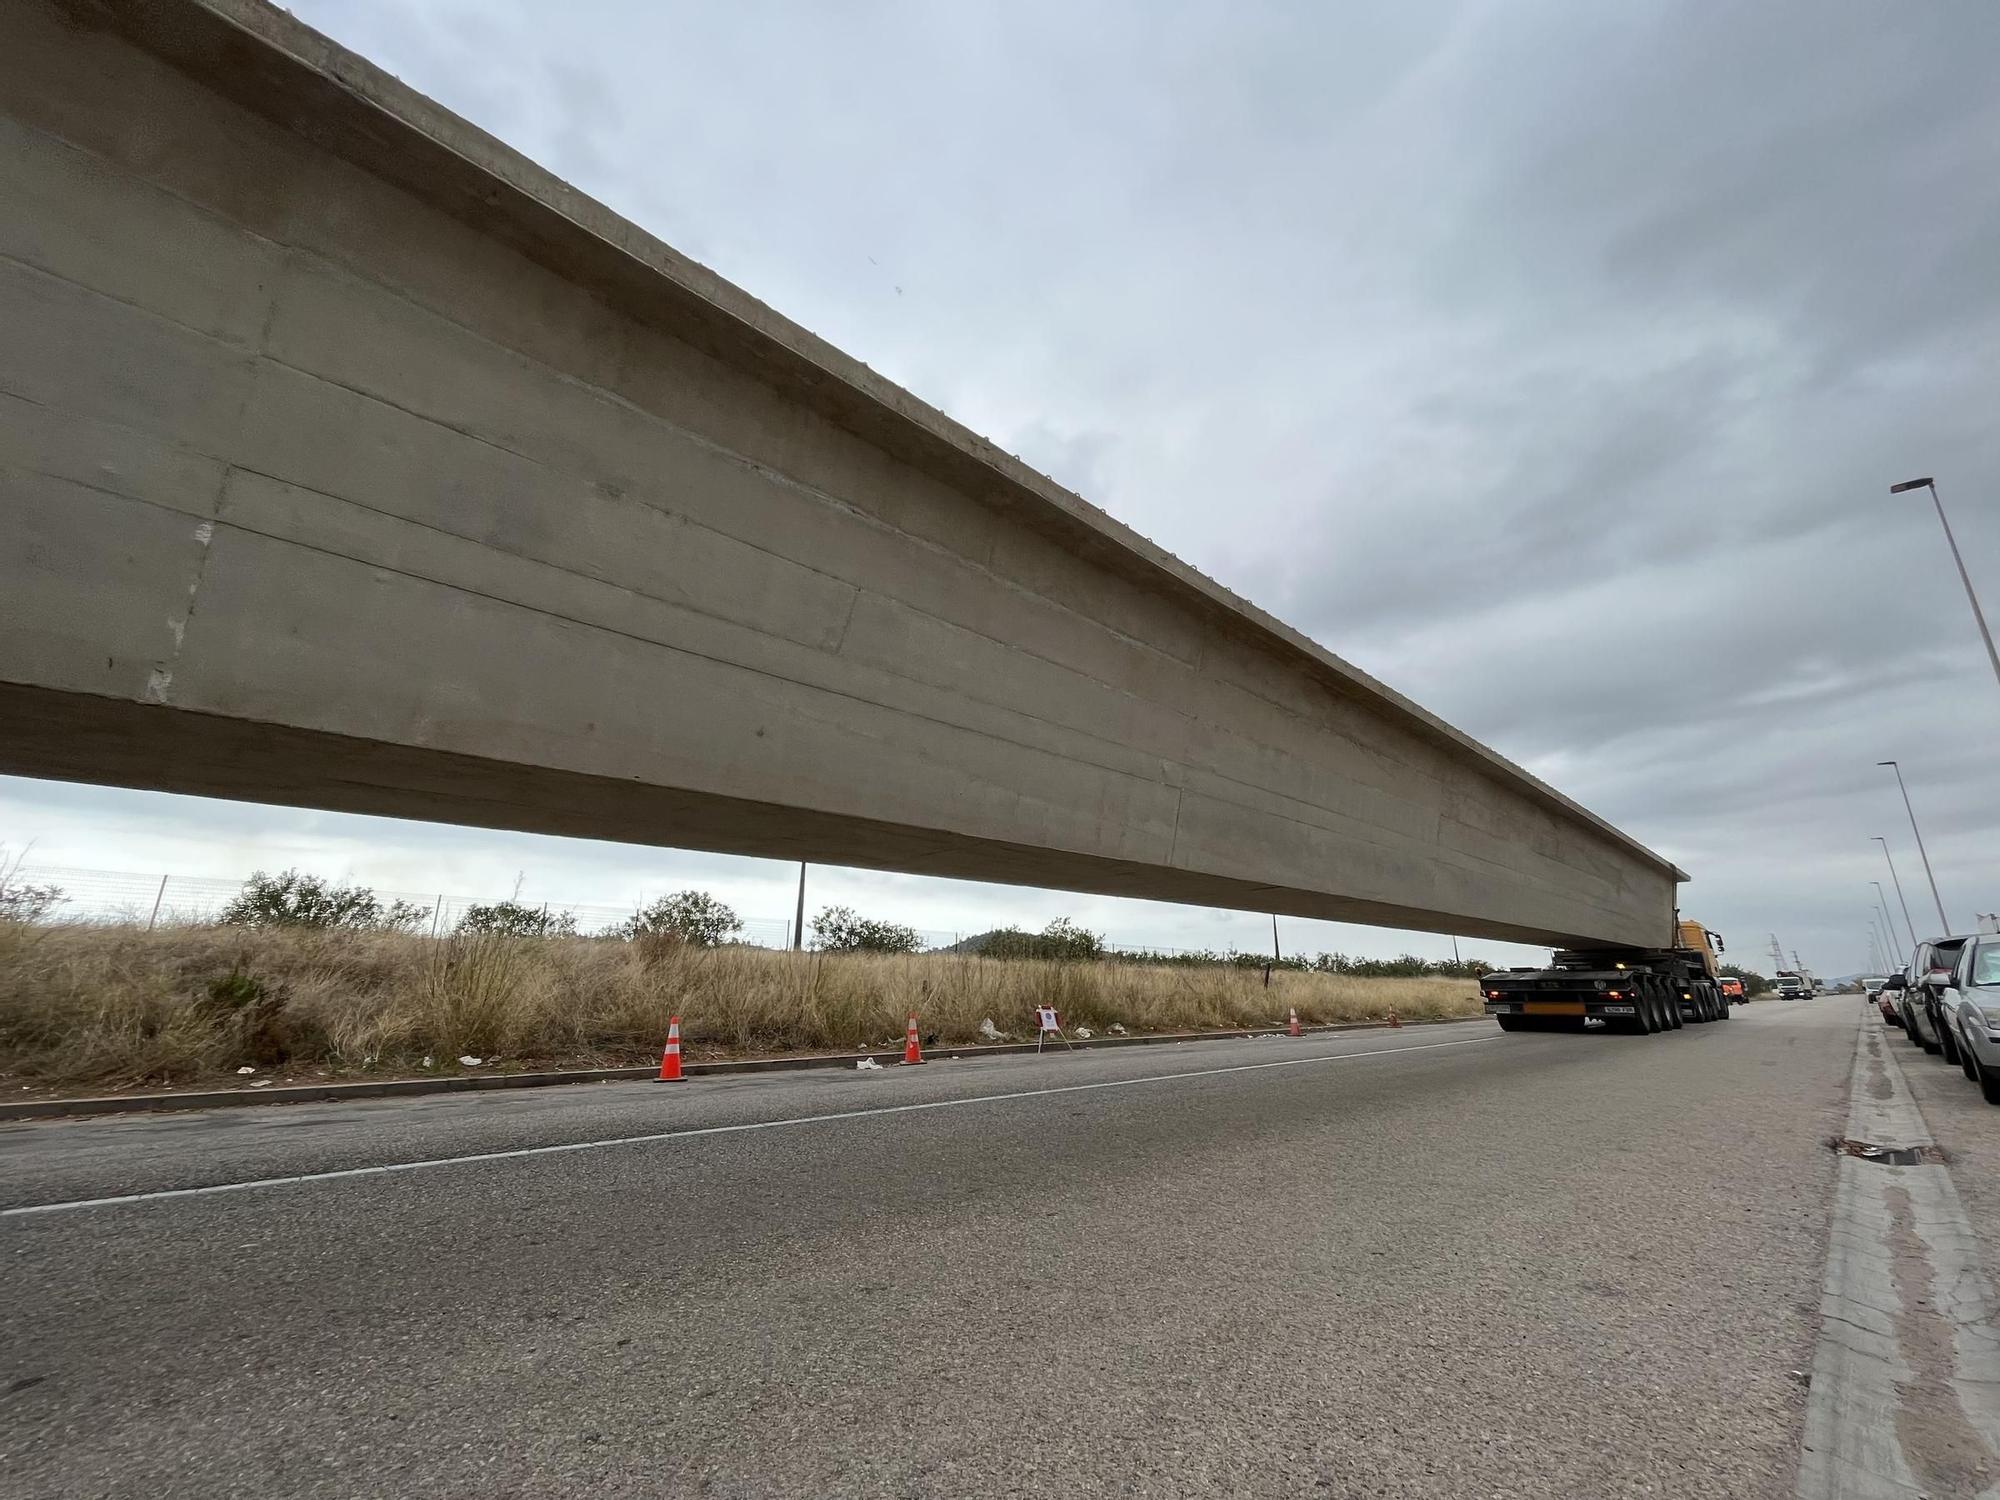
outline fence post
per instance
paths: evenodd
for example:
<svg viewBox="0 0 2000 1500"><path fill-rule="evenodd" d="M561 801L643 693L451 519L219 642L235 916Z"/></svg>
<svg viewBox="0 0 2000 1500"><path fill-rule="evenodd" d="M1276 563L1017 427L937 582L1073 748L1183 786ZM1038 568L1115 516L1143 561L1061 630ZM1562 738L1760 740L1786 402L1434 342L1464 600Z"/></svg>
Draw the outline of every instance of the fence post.
<svg viewBox="0 0 2000 1500"><path fill-rule="evenodd" d="M147 930L148 934L154 930L158 914L163 898L169 876L163 874L150 915Z"/></svg>
<svg viewBox="0 0 2000 1500"><path fill-rule="evenodd" d="M437 939L444 898L441 892L437 897L434 905L431 935L434 940Z"/></svg>

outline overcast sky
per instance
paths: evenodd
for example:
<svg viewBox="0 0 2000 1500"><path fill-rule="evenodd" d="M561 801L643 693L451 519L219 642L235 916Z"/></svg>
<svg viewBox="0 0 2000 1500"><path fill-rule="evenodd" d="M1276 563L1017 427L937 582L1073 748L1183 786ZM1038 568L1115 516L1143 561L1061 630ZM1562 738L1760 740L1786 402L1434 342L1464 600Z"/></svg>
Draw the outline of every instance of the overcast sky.
<svg viewBox="0 0 2000 1500"><path fill-rule="evenodd" d="M1583 802L1694 874L1682 901L1754 966L1774 930L1823 974L1858 970L1886 834L1922 937L1939 926L1893 778L1876 760L1902 760L1951 925L2000 907L2000 697L1926 495L1888 497L1891 481L1936 473L1988 613L2000 618L2000 11L1991 1L1490 0L1321 5L1106 3L672 4L630 0L293 0L294 11ZM699 882L756 916L789 915L790 871L749 861L0 780L0 827L40 863L222 875L291 862L413 891L504 892L524 870L530 896L611 904ZM1261 918L855 872L825 872L810 893L943 932L1075 914L1124 940L1187 944L1266 941ZM1445 940L1286 922L1297 946L1442 953Z"/></svg>

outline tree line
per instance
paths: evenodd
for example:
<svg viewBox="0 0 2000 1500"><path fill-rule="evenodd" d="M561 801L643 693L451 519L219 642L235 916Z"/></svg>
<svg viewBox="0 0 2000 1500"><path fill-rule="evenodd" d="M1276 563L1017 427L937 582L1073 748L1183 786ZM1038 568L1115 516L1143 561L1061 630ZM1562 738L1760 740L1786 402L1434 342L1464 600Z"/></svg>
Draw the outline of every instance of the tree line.
<svg viewBox="0 0 2000 1500"><path fill-rule="evenodd" d="M592 933L581 931L575 913L559 907L521 902L519 898L467 905L447 930L439 933L435 906L381 897L373 890L290 869L277 874L256 871L218 915L221 924L251 928L285 928L520 938L584 938L664 941L711 949L738 943L745 924L734 910L708 892L690 889L669 894L636 908L629 917ZM1067 918L1057 918L1037 933L1010 926L975 935L943 951L995 958L1077 963L1121 960L1184 968L1228 967L1373 977L1477 978L1495 967L1484 959L1436 960L1406 954L1393 958L1370 958L1338 953L1274 955L1233 949L1178 951L1112 948L1101 935ZM913 954L924 950L920 933L906 925L863 916L849 906L822 907L810 923L808 947L820 953ZM0 920L40 920L63 899L57 887L23 887L18 881L7 884ZM1741 973L1753 995L1770 986L1762 977L1725 965L1724 972Z"/></svg>

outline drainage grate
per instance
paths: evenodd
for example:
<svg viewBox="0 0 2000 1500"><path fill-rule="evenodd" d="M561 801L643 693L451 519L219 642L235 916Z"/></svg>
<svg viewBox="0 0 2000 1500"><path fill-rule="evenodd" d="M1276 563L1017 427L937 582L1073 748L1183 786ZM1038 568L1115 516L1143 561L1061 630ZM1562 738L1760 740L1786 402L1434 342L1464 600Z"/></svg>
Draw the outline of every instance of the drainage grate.
<svg viewBox="0 0 2000 1500"><path fill-rule="evenodd" d="M1915 1147L1893 1147L1847 1138L1836 1138L1829 1139L1828 1144L1832 1150L1866 1161L1889 1166L1908 1166L1946 1163L1951 1159L1943 1149L1934 1145Z"/></svg>

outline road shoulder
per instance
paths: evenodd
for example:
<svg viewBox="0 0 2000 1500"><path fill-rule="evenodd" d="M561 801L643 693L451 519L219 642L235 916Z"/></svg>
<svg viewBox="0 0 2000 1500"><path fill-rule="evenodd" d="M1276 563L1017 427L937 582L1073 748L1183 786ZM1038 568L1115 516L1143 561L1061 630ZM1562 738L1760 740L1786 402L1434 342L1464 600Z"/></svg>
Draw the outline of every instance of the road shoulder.
<svg viewBox="0 0 2000 1500"><path fill-rule="evenodd" d="M1947 1166L1936 1160L1902 1164L1843 1152L1838 1167L1821 1306L1821 1327L1812 1372L1797 1493L1801 1500L1903 1500L1992 1494L2000 1471L2000 1336L1994 1332L1999 1306L1981 1265L1976 1238ZM1862 1024L1851 1077L1846 1139L1890 1152L1936 1154L1936 1145L1900 1066L1877 1027Z"/></svg>

